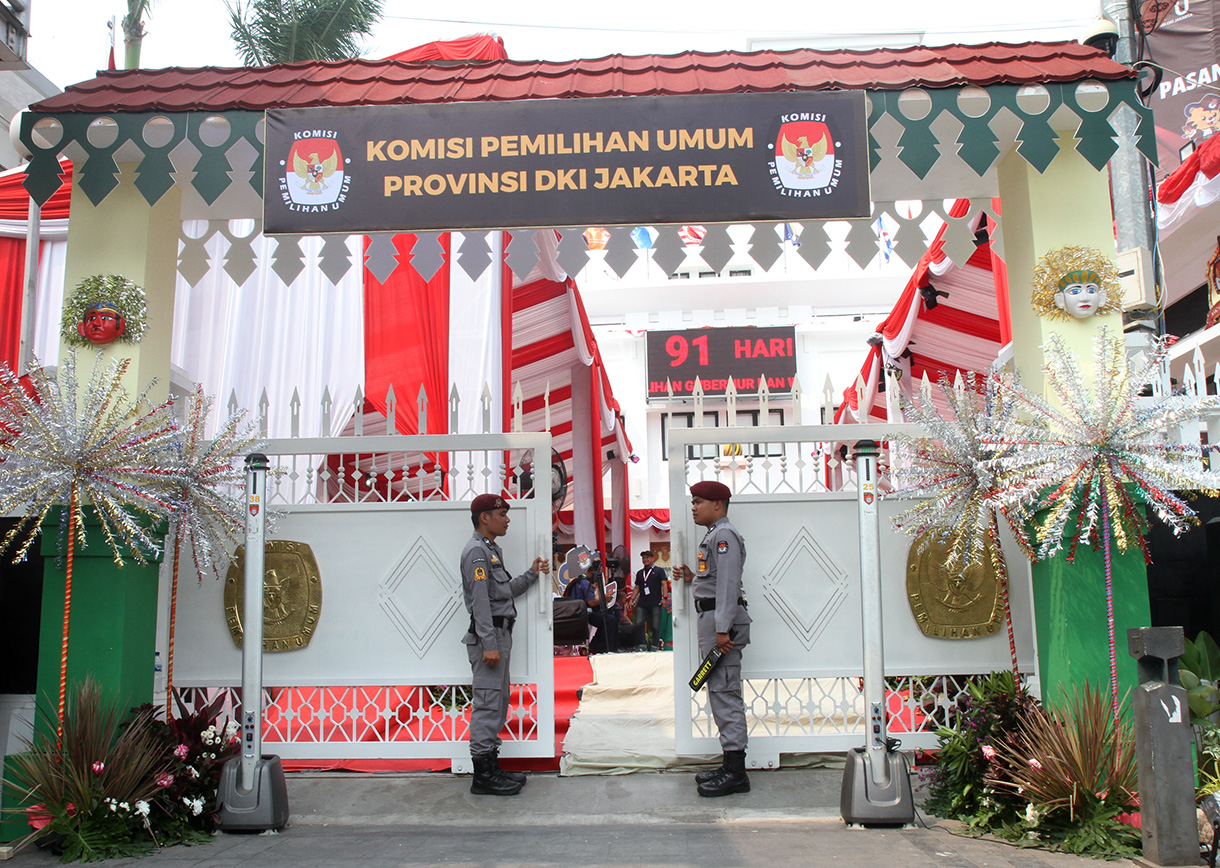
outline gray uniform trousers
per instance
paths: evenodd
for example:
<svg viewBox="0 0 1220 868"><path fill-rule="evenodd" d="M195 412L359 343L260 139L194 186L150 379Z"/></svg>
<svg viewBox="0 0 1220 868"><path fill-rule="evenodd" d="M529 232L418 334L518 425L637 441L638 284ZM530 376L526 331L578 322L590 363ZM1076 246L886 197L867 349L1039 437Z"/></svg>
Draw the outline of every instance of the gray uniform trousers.
<svg viewBox="0 0 1220 868"><path fill-rule="evenodd" d="M747 726L744 705L741 670L742 649L737 645L723 656L707 681L709 707L719 730L719 737L722 751L744 751L747 747ZM697 613L697 634L700 656L705 657L716 644L715 610Z"/></svg>
<svg viewBox="0 0 1220 868"><path fill-rule="evenodd" d="M512 632L506 627L496 627L496 640L499 646L500 659L496 667L487 666L483 661L483 646L478 642L467 646L469 659L472 669L472 707L470 723L470 752L477 757L499 751L502 741L500 733L506 723L511 694L509 674L512 645Z"/></svg>

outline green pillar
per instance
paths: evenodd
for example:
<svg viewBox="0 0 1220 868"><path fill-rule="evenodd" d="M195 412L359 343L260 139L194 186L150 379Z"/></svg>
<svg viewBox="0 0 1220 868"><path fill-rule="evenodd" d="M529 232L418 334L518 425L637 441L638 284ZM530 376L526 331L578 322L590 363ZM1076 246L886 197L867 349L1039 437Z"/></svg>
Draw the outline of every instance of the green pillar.
<svg viewBox="0 0 1220 868"><path fill-rule="evenodd" d="M68 650L67 681L68 691L89 675L101 685L103 692L129 707L152 702L154 674L159 564L140 565L123 549L124 567L116 566L114 555L92 510L86 510L87 548L75 545ZM52 711L57 711L66 573L66 550L62 563L57 563L59 525L48 522L41 541L45 564L37 677L38 705Z"/></svg>
<svg viewBox="0 0 1220 868"><path fill-rule="evenodd" d="M1082 544L1077 550L1074 563L1069 564L1062 553L1052 559L1032 564L1033 589L1039 675L1043 700L1054 704L1087 681L1108 695L1110 678L1109 645L1106 606L1104 559L1102 553ZM1117 665L1120 699L1137 684L1136 662L1127 652L1127 629L1150 626L1150 608L1145 561L1137 545L1120 554L1112 545L1112 577Z"/></svg>

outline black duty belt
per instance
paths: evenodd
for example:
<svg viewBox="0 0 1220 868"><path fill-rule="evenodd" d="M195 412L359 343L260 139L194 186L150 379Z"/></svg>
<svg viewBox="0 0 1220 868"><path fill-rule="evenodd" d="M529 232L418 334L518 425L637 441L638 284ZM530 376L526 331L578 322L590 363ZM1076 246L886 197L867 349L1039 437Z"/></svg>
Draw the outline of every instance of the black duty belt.
<svg viewBox="0 0 1220 868"><path fill-rule="evenodd" d="M511 633L515 624L515 617L496 615L492 615L493 626L499 628L507 628ZM476 625L472 616L469 625L469 632L476 633Z"/></svg>
<svg viewBox="0 0 1220 868"><path fill-rule="evenodd" d="M694 598L694 607L697 612L701 612L714 611L716 608L716 602L715 598ZM737 598L737 605L743 607L748 607L745 598Z"/></svg>

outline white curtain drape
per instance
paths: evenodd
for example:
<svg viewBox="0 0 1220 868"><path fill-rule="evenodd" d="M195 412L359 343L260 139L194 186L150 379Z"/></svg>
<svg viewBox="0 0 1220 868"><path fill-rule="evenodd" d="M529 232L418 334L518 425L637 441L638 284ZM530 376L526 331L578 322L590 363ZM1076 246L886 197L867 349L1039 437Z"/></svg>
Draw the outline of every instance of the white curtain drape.
<svg viewBox="0 0 1220 868"><path fill-rule="evenodd" d="M319 260L323 239L309 236L301 240L305 267L291 285L285 285L272 269L273 239L258 235L251 243L258 267L240 287L224 270L228 241L218 232L207 243L209 270L194 288L179 274L176 287L172 362L217 401L206 433L213 434L219 421L226 417L230 395L235 392L238 407L247 411L251 420L257 419L259 400L265 388L268 402L268 437L291 437L291 401L295 390L301 402L298 436L337 436L351 415L355 390L363 381L363 293L362 236L350 236L347 245L353 264L336 284L322 273ZM321 398L328 386L333 400L329 430L321 431ZM185 221L184 234L200 238L207 225L199 221ZM235 236L249 232L250 221L234 221Z"/></svg>
<svg viewBox="0 0 1220 868"><path fill-rule="evenodd" d="M500 382L502 377L501 282L501 258L502 232L492 232L486 237L491 250L492 262L479 278L471 279L456 261L451 263L449 303L450 320L449 354L449 381L459 394L458 427L453 433L482 433L482 399L485 385L491 388L491 432L502 431L502 407ZM453 233L451 250L455 253L460 250L463 237L462 233Z"/></svg>

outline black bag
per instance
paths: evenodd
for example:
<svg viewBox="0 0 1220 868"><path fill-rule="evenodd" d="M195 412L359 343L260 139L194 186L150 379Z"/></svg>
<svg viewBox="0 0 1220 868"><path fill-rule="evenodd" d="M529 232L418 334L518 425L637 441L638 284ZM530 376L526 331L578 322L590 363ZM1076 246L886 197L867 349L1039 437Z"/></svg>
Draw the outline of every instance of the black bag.
<svg viewBox="0 0 1220 868"><path fill-rule="evenodd" d="M589 621L587 604L582 599L553 599L553 645L584 645L588 640L588 629Z"/></svg>

